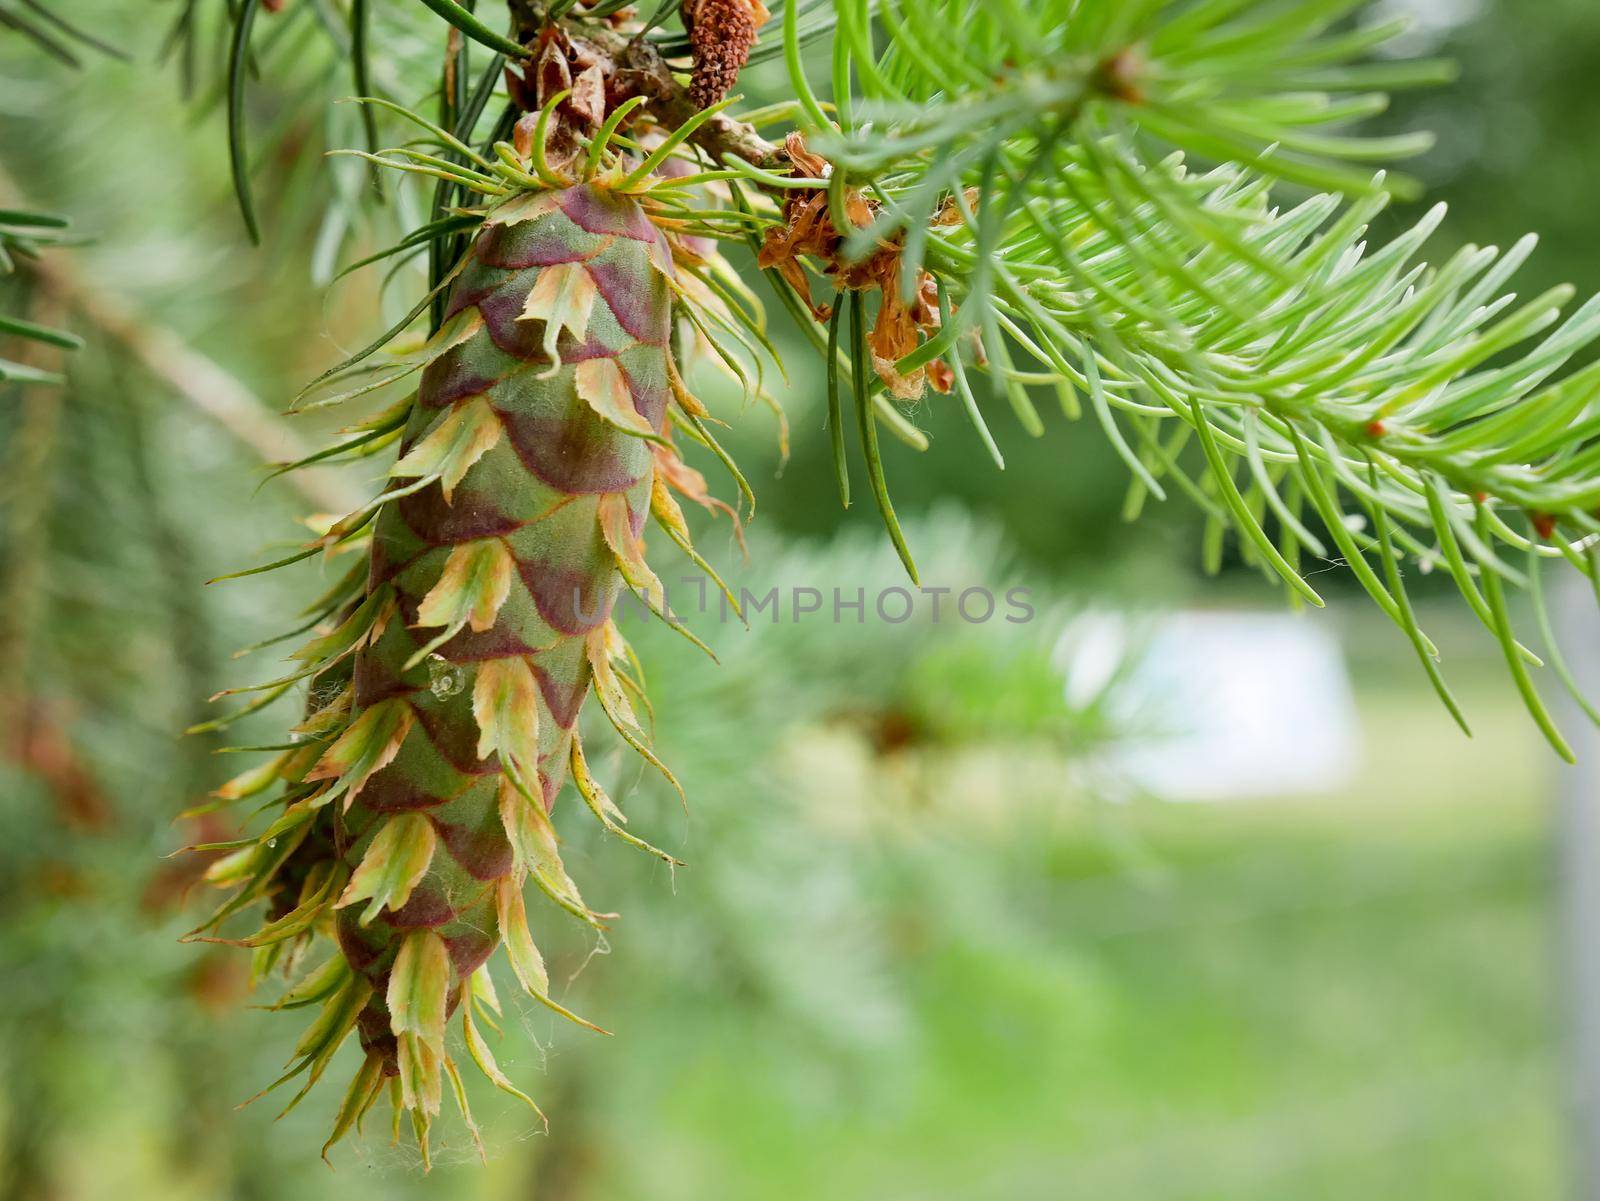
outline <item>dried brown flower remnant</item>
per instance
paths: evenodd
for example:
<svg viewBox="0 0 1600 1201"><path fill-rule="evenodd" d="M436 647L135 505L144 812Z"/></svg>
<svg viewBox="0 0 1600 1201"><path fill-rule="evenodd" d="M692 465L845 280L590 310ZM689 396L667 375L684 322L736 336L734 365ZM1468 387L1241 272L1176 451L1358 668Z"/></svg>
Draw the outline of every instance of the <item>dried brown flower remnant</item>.
<svg viewBox="0 0 1600 1201"><path fill-rule="evenodd" d="M868 284L880 291L881 300L877 318L866 339L875 370L894 396L900 399L914 399L922 395L925 378L941 393L948 392L953 383L948 365L939 359L906 375L897 370L898 361L916 349L924 335L930 335L940 327L936 284L927 271L921 272L916 293L909 305L903 298L899 282L899 248L893 255L875 255L871 262L877 265L878 275Z"/></svg>
<svg viewBox="0 0 1600 1201"><path fill-rule="evenodd" d="M1096 82L1099 88L1113 98L1127 104L1138 106L1146 102L1145 77L1148 63L1142 46L1130 46L1109 57L1100 63L1096 72Z"/></svg>
<svg viewBox="0 0 1600 1201"><path fill-rule="evenodd" d="M811 301L809 281L801 260L807 257L823 261L826 270L835 271L840 267L839 252L843 240L833 223L827 192L821 189L793 189L786 193L782 208L783 224L767 231L757 260L762 268L775 268L809 306L818 320L826 320L830 310ZM825 159L810 152L799 133L791 133L785 141L785 152L797 178L826 179L831 170ZM871 220L871 208L857 189L847 189L844 203L850 222L859 228Z"/></svg>
<svg viewBox="0 0 1600 1201"><path fill-rule="evenodd" d="M585 42L571 39L556 27L547 26L541 33L533 63L518 70L508 66L505 73L509 96L525 113L514 128L512 140L518 154L525 158L530 154L533 134L540 120L540 111L562 92L568 93L556 109L546 131L545 159L557 172L568 170L583 148L582 137L603 124L607 109L607 76L614 66Z"/></svg>
<svg viewBox="0 0 1600 1201"><path fill-rule="evenodd" d="M695 106L702 109L718 102L732 89L756 42L758 30L771 16L760 0L686 0L683 6L683 19L690 38L693 60L690 96Z"/></svg>
<svg viewBox="0 0 1600 1201"><path fill-rule="evenodd" d="M953 383L949 367L941 359L905 375L895 365L941 325L936 286L929 272L921 272L914 295L908 302L902 295L899 278L902 247L899 241L881 243L865 258L847 259L842 256L844 237L835 227L827 191L794 189L787 192L783 209L784 224L768 231L758 257L760 267L776 269L821 321L832 315L828 306L813 303L802 258L814 259L841 290L878 291L881 298L877 316L867 340L877 374L898 399L916 399L923 394L925 381L947 393ZM799 134L790 134L784 149L798 176L824 179L830 170L826 161L808 150ZM870 225L874 207L857 188L847 188L842 202L846 219L857 229ZM937 224L955 224L961 219L954 205L946 205L937 218Z"/></svg>

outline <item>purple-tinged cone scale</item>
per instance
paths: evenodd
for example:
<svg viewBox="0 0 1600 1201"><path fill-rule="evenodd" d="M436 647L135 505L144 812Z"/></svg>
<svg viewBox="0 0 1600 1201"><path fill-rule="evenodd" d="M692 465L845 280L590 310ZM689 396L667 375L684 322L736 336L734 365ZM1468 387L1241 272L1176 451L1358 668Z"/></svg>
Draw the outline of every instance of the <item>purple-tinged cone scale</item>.
<svg viewBox="0 0 1600 1201"><path fill-rule="evenodd" d="M456 1066L445 1050L445 1022L458 1013L468 1054L498 1086L528 1101L497 1067L475 1023L499 1005L482 966L500 945L527 992L558 1011L523 908L527 880L564 910L600 926L562 866L550 812L570 773L593 814L624 840L662 855L621 829L620 814L589 773L576 732L579 715L592 692L623 739L659 767L632 710L626 648L610 616L624 586L659 609L660 584L644 562L642 534L652 515L687 550L687 531L669 485L706 504L702 480L676 457L667 432L669 404L693 407L672 360L673 246L637 202L596 182L515 196L492 209L451 284L443 323L424 349L397 362L422 369L384 501L372 525L367 581L339 612L336 628L299 653L313 684L313 713L297 728L305 743L230 785L232 800L285 780L284 813L257 843L219 862L211 882L243 886L207 928L259 897L270 897L267 924L248 940L262 969L318 931L334 935L336 954L290 989L279 1006L322 1006L285 1079L307 1072L308 1089L353 1030L366 1054L341 1108L331 1144L354 1126L388 1086L398 1110L409 1112L424 1150L446 1083L466 1110Z"/></svg>
<svg viewBox="0 0 1600 1201"><path fill-rule="evenodd" d="M453 995L494 950L499 940L497 897L518 866L504 811L525 809L532 797L548 812L567 777L574 727L591 685L591 648L603 632L622 579L600 522L602 501L621 501L635 539L650 513L653 461L648 441L605 421L586 392L590 376L619 385L646 430L660 434L670 393L667 362L671 315L666 243L636 205L591 186L549 195L548 210L526 221L488 225L451 291L446 321L474 320L476 331L425 369L403 449L402 465L428 435L470 409L484 412L483 449L446 495L444 479L387 505L376 521L369 591L392 588L397 614L355 659L355 714L381 704L406 706L413 717L390 762L370 776L338 821L338 845L352 871L392 817L413 813L425 817L436 843L429 865L401 903L363 926L359 904L339 909L338 938L348 960L376 989L360 1027L364 1044L387 1055L391 1040L382 1006L396 949L411 930L436 933L448 951ZM550 319L524 315L544 276L563 270L569 310L586 309L546 348ZM511 735L491 748L484 718L491 690L508 697L509 723L537 733L519 763ZM480 609L431 651L432 644L477 599ZM453 605L438 593L452 586L467 597ZM538 825L542 812L517 819Z"/></svg>

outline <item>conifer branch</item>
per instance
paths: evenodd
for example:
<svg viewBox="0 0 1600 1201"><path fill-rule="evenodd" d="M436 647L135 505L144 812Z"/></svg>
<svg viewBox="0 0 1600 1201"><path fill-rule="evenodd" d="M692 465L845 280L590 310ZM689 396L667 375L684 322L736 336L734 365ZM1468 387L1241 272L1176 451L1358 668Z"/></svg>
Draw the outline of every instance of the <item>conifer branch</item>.
<svg viewBox="0 0 1600 1201"><path fill-rule="evenodd" d="M1433 268L1417 259L1441 214L1382 244L1366 233L1389 196L1412 185L1373 166L1421 149L1425 137L1364 137L1352 124L1382 109L1384 89L1441 77L1439 67L1367 61L1396 29L1356 25L1360 0L789 0L758 30L756 0L716 0L720 31L696 26L713 8L665 3L641 21L614 0L514 0L504 33L455 0L402 6L447 39L417 77L430 117L386 98L363 97L368 162L407 175L431 197L426 216L368 262L427 251L427 276L403 320L305 389L305 408L398 392L326 455L399 450L379 493L272 568L337 551L363 554L287 636L313 634L239 718L305 680L306 714L290 739L216 793L219 805L277 792L265 830L226 844L206 879L237 890L202 929L215 932L262 898L270 908L248 945L291 951L333 922L340 933L332 972L291 988L294 1003L326 1002L287 1075L316 1080L352 1031L367 1051L335 1131L348 1131L392 1075L424 1149L453 1065L443 1036L453 1003L473 1022L483 960L502 945L524 990L560 1013L524 907L524 882L596 930L611 916L588 907L563 865L551 812L569 771L608 830L624 824L574 739L589 696L630 749L677 787L648 737L650 708L614 608L626 595L699 646L672 611L644 540L652 521L699 566L678 497L734 515L678 453L680 435L716 456L753 507L753 496L684 378L693 358L720 366L757 400L776 346L759 303L716 247L740 240L822 354L841 495L852 441L893 546L914 582L913 546L899 528L879 424L917 446L916 400L957 393L985 460L1004 466L990 426L1007 409L1030 436L1051 435L1041 398L1094 421L1131 473L1127 516L1181 491L1202 509L1211 566L1231 533L1244 559L1299 603L1320 604L1306 560L1339 561L1403 635L1452 714L1465 726L1407 590L1411 571L1444 570L1504 653L1513 684L1557 752L1570 754L1534 683L1539 657L1512 629L1506 584L1538 586L1540 564L1560 557L1594 579L1600 535L1600 366L1562 374L1600 335L1600 300L1561 320L1569 289L1520 302L1505 289L1532 246L1462 251ZM742 121L727 92L743 63L783 58L792 94ZM255 4L235 15L231 76L238 114ZM266 438L223 387L220 418ZM218 405L214 378L188 360L202 405ZM404 142L378 149L379 121L405 120ZM182 356L145 338L145 361L159 370ZM495 1084L507 1080L469 1032L469 1052ZM808 52L826 43L828 88L817 87ZM468 42L496 51L470 84ZM382 56L363 29L356 53Z"/></svg>

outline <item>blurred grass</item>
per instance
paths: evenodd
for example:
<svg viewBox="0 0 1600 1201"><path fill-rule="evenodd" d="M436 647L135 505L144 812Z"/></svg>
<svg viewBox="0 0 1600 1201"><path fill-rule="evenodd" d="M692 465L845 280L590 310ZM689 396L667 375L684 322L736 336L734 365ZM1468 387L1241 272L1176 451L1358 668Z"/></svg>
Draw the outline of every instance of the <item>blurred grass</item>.
<svg viewBox="0 0 1600 1201"><path fill-rule="evenodd" d="M695 944L701 870L794 871L794 859L725 865L742 847L704 830L676 887L647 864L612 955L579 976L572 1000L619 1034L603 1041L516 1013L501 1063L552 1112L551 1136L538 1137L525 1112L486 1097L478 1104L492 1158L483 1170L455 1131L432 1177L416 1177L410 1152L386 1147L382 1122L331 1174L307 1156L329 1098L275 1126L264 1104L234 1115L299 1022L190 1006L172 999L195 960L159 929L123 942L125 992L82 994L53 1062L64 1083L98 1078L102 1086L52 1101L66 1119L52 1139L58 1197L536 1198L560 1201L796 1198L1290 1199L1554 1198L1564 1190L1549 843L1554 764L1486 658L1459 661L1455 678L1481 732L1461 739L1413 668L1397 663L1384 627L1363 612L1332 615L1348 624L1367 752L1355 785L1339 795L1224 805L1096 805L1066 791L1048 763L1005 757L1018 802L1006 821L973 786L996 766L982 755L877 751L859 728L824 721L793 727L773 772L803 774L797 797L810 825L779 828L816 846L816 863L768 886L810 905L843 838L875 872L846 919L798 927L807 943L769 947L820 975L822 1011L796 1022L760 995L767 983L717 960L739 949ZM878 981L838 969L868 928L886 937ZM251 1039L245 1057L205 1058L228 1035ZM582 949L551 961L563 979L581 966ZM669 811L644 805L635 816L656 828ZM651 955L683 959L676 971L650 971ZM596 864L619 852L577 841Z"/></svg>
<svg viewBox="0 0 1600 1201"><path fill-rule="evenodd" d="M1462 691L1482 727L1477 741L1463 741L1418 679L1391 671L1375 645L1359 680L1368 758L1348 794L1232 806L1139 805L1111 815L1076 804L1035 827L978 831L958 813L935 808L918 837L970 846L1006 878L1003 913L929 914L929 894L968 891L959 878L888 887L875 903L898 936L897 976L909 1002L901 1037L857 1061L833 1062L825 1049L748 1020L745 1006L679 1007L649 988L616 1018L625 1040L585 1051L589 1116L627 1152L596 1149L585 1190L544 1196L642 1198L1026 1198L1553 1197L1561 1191L1561 1115L1556 1074L1547 790L1556 769L1485 660L1463 664ZM1353 643L1382 630L1357 615Z"/></svg>
<svg viewBox="0 0 1600 1201"><path fill-rule="evenodd" d="M1370 756L1350 796L1222 806L1144 806L1126 816L1158 873L1130 873L1085 820L1055 831L1045 856L1049 881L1018 881L1041 905L1024 954L1005 937L941 938L907 958L916 1066L821 1097L795 1099L793 1048L761 1043L720 1017L674 1033L673 1074L646 1098L618 1096L631 1153L612 1161L594 1195L668 1199L707 1196L877 1198L1388 1198L1553 1197L1561 1191L1560 1119L1553 1038L1548 799L1536 784L1554 773L1514 705L1486 680L1464 690L1488 722L1473 745L1455 735L1424 688L1395 683L1360 689Z"/></svg>

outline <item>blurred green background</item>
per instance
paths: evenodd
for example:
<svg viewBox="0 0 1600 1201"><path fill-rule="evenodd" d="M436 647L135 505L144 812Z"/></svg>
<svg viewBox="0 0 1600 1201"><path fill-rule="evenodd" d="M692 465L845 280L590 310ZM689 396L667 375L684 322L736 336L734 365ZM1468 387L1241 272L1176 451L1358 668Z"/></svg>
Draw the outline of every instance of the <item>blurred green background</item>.
<svg viewBox="0 0 1600 1201"><path fill-rule="evenodd" d="M314 570L203 589L201 582L295 539L308 498L280 480L254 490L283 423L263 418L406 296L404 279L380 298L375 275L324 287L334 256L376 243L339 202L363 177L320 152L357 141L349 106L326 115L320 96L348 90L302 48L318 35L293 0L252 100L268 239L251 250L229 196L220 115L182 100L182 63L153 64L171 9L96 2L70 9L131 54L67 70L0 33L0 191L70 215L87 244L50 255L56 288L6 293L88 338L65 389L0 390L0 673L0 1195L25 1199L307 1198L778 1199L1556 1198L1570 1182L1552 826L1558 773L1499 668L1495 648L1441 598L1431 617L1478 737L1460 738L1391 629L1347 589L1317 622L1338 633L1354 681L1364 753L1352 779L1318 795L1178 806L1118 785L1106 755L1142 731L1123 678L1068 705L1051 644L1078 613L1279 604L1253 575L1199 576L1199 521L1178 502L1130 527L1118 520L1125 475L1095 430L1057 420L1038 442L999 422L1008 471L996 474L937 400L918 415L934 442L925 456L890 449L888 468L928 580L1033 587L1041 618L1024 627L712 626L719 668L659 632L639 632L666 757L690 792L688 812L617 758L596 765L644 835L690 862L678 873L604 839L570 806L560 815L569 864L594 903L624 913L604 948L546 914L541 935L567 1002L617 1033L605 1040L510 1003L499 1062L552 1116L548 1135L511 1101L475 1092L489 1164L454 1126L429 1178L378 1129L324 1167L314 1156L338 1096L331 1087L276 1123L276 1096L234 1112L286 1059L302 1017L249 1010L239 953L175 941L198 917L191 866L165 857L197 833L172 817L241 767L205 738L178 739L212 692L271 670L232 649L279 631L312 593ZM1600 290L1592 185L1600 149L1600 12L1587 0L1387 0L1420 20L1407 49L1457 58L1459 84L1398 101L1386 121L1438 131L1439 147L1412 168L1453 211L1432 252L1541 232L1524 290L1566 280ZM731 437L762 500L747 564L722 547L737 585L887 586L897 579L869 505L839 512L821 430L817 370L797 348L786 403L795 451L780 475L771 416L751 411ZM314 483L321 509L375 473ZM201 63L193 88L214 102L217 85ZM270 719L235 740L271 739Z"/></svg>

